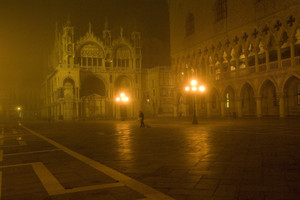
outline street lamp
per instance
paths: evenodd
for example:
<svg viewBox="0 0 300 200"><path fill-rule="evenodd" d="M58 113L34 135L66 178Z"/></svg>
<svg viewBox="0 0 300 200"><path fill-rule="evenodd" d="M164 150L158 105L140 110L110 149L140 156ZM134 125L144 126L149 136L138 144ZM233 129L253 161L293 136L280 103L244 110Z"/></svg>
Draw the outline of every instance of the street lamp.
<svg viewBox="0 0 300 200"><path fill-rule="evenodd" d="M121 107L122 105L127 103L129 101L129 97L127 96L125 96L127 95L123 92L122 91L118 97L116 97L116 102L119 103L120 103L120 112L123 122L125 119L125 115L122 111L121 113Z"/></svg>
<svg viewBox="0 0 300 200"><path fill-rule="evenodd" d="M190 85L186 86L185 88L186 92L192 92L194 94L193 107L193 119L192 124L198 124L198 121L196 115L196 96L198 92L203 93L205 90L205 86L203 85L198 86L198 81L194 79L192 81L191 79Z"/></svg>
<svg viewBox="0 0 300 200"><path fill-rule="evenodd" d="M23 107L19 106L15 109L17 110L18 118L20 121L22 118L22 108Z"/></svg>

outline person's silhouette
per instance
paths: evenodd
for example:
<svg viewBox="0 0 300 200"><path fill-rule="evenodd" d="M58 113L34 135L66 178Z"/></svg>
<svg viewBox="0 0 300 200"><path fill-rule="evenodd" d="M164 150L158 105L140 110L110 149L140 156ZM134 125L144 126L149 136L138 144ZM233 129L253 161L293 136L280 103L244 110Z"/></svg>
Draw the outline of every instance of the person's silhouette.
<svg viewBox="0 0 300 200"><path fill-rule="evenodd" d="M140 119L140 123L141 123L140 127L145 127L144 120L144 114L141 110L139 115Z"/></svg>

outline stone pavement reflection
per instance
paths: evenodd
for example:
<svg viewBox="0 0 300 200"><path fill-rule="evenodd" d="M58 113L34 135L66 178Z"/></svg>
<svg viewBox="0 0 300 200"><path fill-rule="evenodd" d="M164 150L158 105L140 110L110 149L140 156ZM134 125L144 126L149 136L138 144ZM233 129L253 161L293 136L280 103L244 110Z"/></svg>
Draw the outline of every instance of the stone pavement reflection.
<svg viewBox="0 0 300 200"><path fill-rule="evenodd" d="M145 120L151 128L139 128L139 121L109 121L62 123L23 123L28 127L45 136L75 151L155 189L175 199L183 200L202 199L288 199L300 199L300 128L299 119L250 119L220 120L201 120L198 125L193 125L187 119L160 119L158 120ZM59 151L55 151L52 146L42 141L35 142L33 137L26 134L22 136L28 139L29 145L16 148L5 147L3 152L4 158L2 165L7 165L17 163L38 161L44 163L54 175L58 177L63 186L72 188L87 185L97 184L101 182L108 183L114 182L109 177L95 173L92 169L75 160L68 158ZM101 199L139 199L146 198L127 188L115 187L113 192L106 190L97 190L96 194L85 194L88 192L78 192L69 196L64 196L64 199L75 199L80 196L80 199L91 199L100 194ZM31 151L45 148L50 151L29 156L18 157L11 155L25 151ZM14 185L8 181L8 176L14 176L14 169L6 169L13 172L3 171L3 177L2 188L6 184ZM9 193L9 187L2 191L2 197ZM57 196L52 196L48 199L62 199ZM4 146L10 145L7 137ZM65 168L58 164L63 161ZM10 197L5 199L23 199ZM85 172L87 176L82 182Z"/></svg>

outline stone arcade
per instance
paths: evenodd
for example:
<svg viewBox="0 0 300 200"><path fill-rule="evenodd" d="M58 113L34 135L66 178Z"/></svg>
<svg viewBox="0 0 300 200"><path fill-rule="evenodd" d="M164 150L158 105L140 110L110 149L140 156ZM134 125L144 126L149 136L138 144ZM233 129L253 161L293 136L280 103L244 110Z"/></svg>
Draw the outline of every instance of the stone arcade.
<svg viewBox="0 0 300 200"><path fill-rule="evenodd" d="M205 117L247 117L278 116L282 117L300 115L300 2L292 0L285 1L271 0L236 1L230 0L200 1L184 0L169 0L170 20L170 32L172 68L175 73L176 96L174 102L175 115L192 115L192 98L183 92L183 87L190 78L196 78L207 86L207 92L197 99L197 114Z"/></svg>

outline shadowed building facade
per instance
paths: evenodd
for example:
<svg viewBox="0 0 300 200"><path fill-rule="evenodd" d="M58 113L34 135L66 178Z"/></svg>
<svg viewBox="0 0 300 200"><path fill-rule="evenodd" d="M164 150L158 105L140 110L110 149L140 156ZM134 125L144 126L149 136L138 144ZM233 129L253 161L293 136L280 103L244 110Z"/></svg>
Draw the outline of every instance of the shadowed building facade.
<svg viewBox="0 0 300 200"><path fill-rule="evenodd" d="M141 98L141 63L142 59L140 42L141 36L139 32L132 32L129 38L125 38L122 27L120 33L114 40L106 22L101 39L95 36L91 29L91 24L87 33L76 42L74 38L74 29L69 20L63 27L61 32L57 31L55 41L55 46L49 62L49 72L42 86L42 109L41 114L43 118L58 120L87 119L105 119L120 118L121 116L131 118L137 116L140 108ZM131 99L125 105L117 104L115 99L122 91Z"/></svg>
<svg viewBox="0 0 300 200"><path fill-rule="evenodd" d="M207 90L204 95L197 96L196 107L197 115L212 117L280 116L280 117L300 115L300 6L300 2L296 0L252 0L246 1L226 0L200 1L188 0L169 0L170 24L170 34L172 69L174 71L176 90L174 98L174 116L184 115L188 116L193 114L193 97L184 93L184 87L191 78L197 78L199 82L206 85Z"/></svg>

